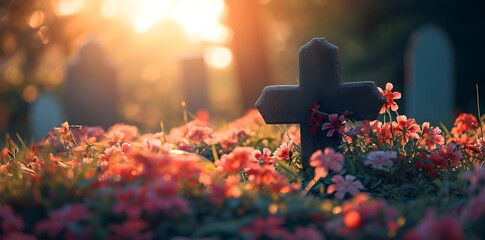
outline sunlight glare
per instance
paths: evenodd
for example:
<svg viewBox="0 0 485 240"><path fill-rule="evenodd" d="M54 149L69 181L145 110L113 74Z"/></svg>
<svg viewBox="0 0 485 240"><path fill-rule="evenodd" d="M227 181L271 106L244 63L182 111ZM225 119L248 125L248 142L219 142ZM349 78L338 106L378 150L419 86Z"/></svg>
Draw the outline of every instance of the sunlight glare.
<svg viewBox="0 0 485 240"><path fill-rule="evenodd" d="M105 0L101 8L101 15L107 18L109 18L113 17L117 14L119 7L119 5L118 0Z"/></svg>
<svg viewBox="0 0 485 240"><path fill-rule="evenodd" d="M213 26L217 24L224 12L226 7L223 0L182 0L177 3L172 13L171 17L182 26L186 33L190 37L196 37L205 31L210 30Z"/></svg>
<svg viewBox="0 0 485 240"><path fill-rule="evenodd" d="M52 0L52 2L56 15L61 16L66 16L76 14L80 12L83 9L84 5L84 1L82 0Z"/></svg>
<svg viewBox="0 0 485 240"><path fill-rule="evenodd" d="M207 30L200 33L200 38L203 40L214 43L221 44L229 43L232 38L232 32L229 28L222 24L218 23L217 23L215 24L214 24L209 28Z"/></svg>
<svg viewBox="0 0 485 240"><path fill-rule="evenodd" d="M218 69L222 69L226 68L232 63L233 57L232 52L226 47L209 47L205 50L204 55L204 59L207 64L212 67Z"/></svg>
<svg viewBox="0 0 485 240"><path fill-rule="evenodd" d="M155 23L167 17L167 12L170 6L170 0L144 0L137 3L142 6L141 9L142 9L137 15L134 20L133 26L136 32L141 33L147 32Z"/></svg>

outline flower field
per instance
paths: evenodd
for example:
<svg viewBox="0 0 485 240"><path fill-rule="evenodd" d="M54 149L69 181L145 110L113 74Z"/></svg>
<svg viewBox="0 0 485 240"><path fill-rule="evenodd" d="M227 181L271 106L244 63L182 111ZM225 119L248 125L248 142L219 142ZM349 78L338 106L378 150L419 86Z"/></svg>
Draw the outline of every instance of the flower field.
<svg viewBox="0 0 485 240"><path fill-rule="evenodd" d="M216 129L205 119L195 119L171 130L161 128L160 132L142 135L135 126L116 124L106 131L98 127L63 125L53 129L45 139L29 145L16 136L6 136L6 146L2 146L0 160L0 239L289 239L485 239L485 170L483 166L485 141L482 121L471 114L459 114L453 126L431 126L429 122L418 123L410 116L399 115L396 101L402 94L392 91L392 84L388 83L385 89L378 89L387 100L381 111L381 120L354 122L350 113L325 113L319 111L318 104L307 106L313 131L323 131L328 138L338 134L343 141L338 149L328 148L315 152L308 161L312 168L303 170L299 153L300 134L297 126L267 126L255 109L239 119Z"/></svg>

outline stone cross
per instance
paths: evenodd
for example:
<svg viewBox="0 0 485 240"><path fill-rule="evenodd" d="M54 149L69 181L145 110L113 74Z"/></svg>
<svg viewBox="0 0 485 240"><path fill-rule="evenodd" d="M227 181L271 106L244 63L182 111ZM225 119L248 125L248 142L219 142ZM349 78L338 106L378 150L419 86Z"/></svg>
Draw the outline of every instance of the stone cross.
<svg viewBox="0 0 485 240"><path fill-rule="evenodd" d="M406 71L405 88L406 97L405 106L406 114L413 117L419 122L428 121L435 126L441 123L450 126L453 122L453 113L455 102L455 91L454 53L451 40L443 30L437 26L433 25L425 25L413 33L410 39L406 55L405 67Z"/></svg>
<svg viewBox="0 0 485 240"><path fill-rule="evenodd" d="M353 113L353 119L357 120L368 119L376 119L384 99L377 89L374 82L340 83L340 64L338 48L323 38L315 38L300 48L299 53L299 85L273 86L266 87L255 105L262 115L266 123L271 124L296 123L300 124L301 138L301 160L304 168L309 168L309 159L313 152L326 147L339 147L340 139L337 133L330 138L319 128L315 134L310 133L310 126L309 122L311 114L310 107L319 100L320 106L319 111L330 114L335 113L342 113L349 111Z"/></svg>

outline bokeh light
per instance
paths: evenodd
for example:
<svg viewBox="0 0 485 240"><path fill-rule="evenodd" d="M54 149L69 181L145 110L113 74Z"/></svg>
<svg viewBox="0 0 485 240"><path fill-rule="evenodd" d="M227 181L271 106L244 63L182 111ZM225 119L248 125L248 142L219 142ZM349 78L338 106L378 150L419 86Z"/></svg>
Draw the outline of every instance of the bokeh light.
<svg viewBox="0 0 485 240"><path fill-rule="evenodd" d="M22 95L23 98L25 102L30 103L34 102L38 97L38 92L37 88L33 85L27 85L24 89Z"/></svg>
<svg viewBox="0 0 485 240"><path fill-rule="evenodd" d="M230 50L226 47L218 46L220 47L209 47L205 50L204 55L204 59L208 65L214 68L218 69L222 69L226 68L231 64L233 60L233 56L231 50Z"/></svg>
<svg viewBox="0 0 485 240"><path fill-rule="evenodd" d="M45 15L43 11L37 10L32 13L28 19L28 25L33 28L37 28L41 26L44 22L45 18Z"/></svg>
<svg viewBox="0 0 485 240"><path fill-rule="evenodd" d="M59 16L66 16L73 15L78 13L83 9L84 5L84 1L82 0L52 0L52 4L54 8L54 12Z"/></svg>

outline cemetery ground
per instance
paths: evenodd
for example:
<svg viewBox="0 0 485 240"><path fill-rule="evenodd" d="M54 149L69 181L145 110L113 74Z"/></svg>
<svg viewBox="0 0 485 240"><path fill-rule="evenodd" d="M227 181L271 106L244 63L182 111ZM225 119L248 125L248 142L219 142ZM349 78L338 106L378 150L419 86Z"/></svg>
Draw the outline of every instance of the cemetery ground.
<svg viewBox="0 0 485 240"><path fill-rule="evenodd" d="M266 125L258 111L254 110L234 121L215 130L207 120L191 119L177 128L141 134L135 126L116 124L106 131L99 127L63 125L51 130L47 137L31 146L16 136L8 136L0 157L0 234L2 239L390 239L483 239L485 216L485 169L480 167L483 163L484 140L481 120L470 114L461 114L449 129L424 122L419 124L410 116L399 115L396 100L402 96L389 83L378 91L386 101L380 111L383 120L354 121L348 113L323 113L318 102L306 107L311 131L324 133L321 137L337 137L342 140L340 146L314 151L306 162L300 156L300 133L297 125Z"/></svg>

